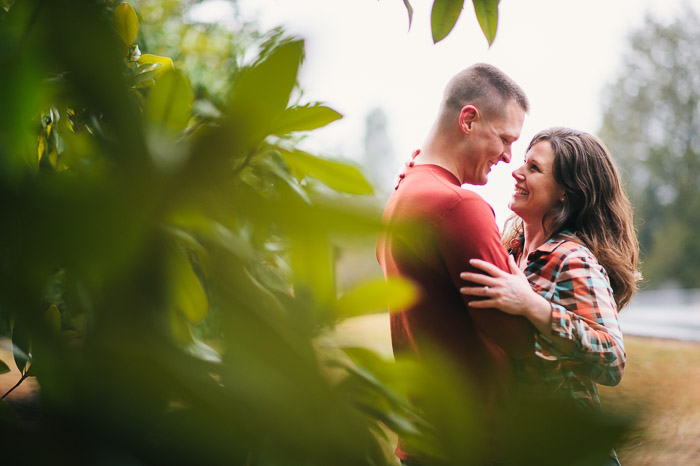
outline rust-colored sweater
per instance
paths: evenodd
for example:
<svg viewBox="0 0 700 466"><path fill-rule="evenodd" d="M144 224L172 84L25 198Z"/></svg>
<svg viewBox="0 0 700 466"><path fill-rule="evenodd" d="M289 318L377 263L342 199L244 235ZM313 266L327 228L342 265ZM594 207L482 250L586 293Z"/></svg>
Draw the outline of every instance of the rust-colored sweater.
<svg viewBox="0 0 700 466"><path fill-rule="evenodd" d="M376 248L377 258L386 276L399 276L412 280L420 288L421 298L408 309L391 309L391 338L395 355L408 352L420 357L423 349L435 344L454 358L483 396L485 407L497 403L498 394L507 389L512 371L511 359L532 355L534 327L524 318L512 316L495 309L470 309L466 304L473 298L462 295L459 287L471 285L458 277L462 271L476 271L469 264L470 258L480 258L508 271L507 253L501 242L493 210L478 194L461 188L459 180L447 170L435 165L417 165L408 167L387 204L383 218L387 231L379 237ZM399 443L396 454L402 459L410 459ZM407 224L412 225L410 229L401 228Z"/></svg>

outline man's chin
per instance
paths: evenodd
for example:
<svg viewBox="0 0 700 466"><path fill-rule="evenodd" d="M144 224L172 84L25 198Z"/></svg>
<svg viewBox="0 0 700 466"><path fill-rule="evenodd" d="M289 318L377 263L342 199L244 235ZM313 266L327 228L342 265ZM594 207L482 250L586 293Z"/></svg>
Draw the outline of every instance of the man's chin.
<svg viewBox="0 0 700 466"><path fill-rule="evenodd" d="M482 177L474 178L469 177L465 177L462 182L462 184L466 184L478 186L482 186L486 184L487 184L488 178L488 174L484 174Z"/></svg>

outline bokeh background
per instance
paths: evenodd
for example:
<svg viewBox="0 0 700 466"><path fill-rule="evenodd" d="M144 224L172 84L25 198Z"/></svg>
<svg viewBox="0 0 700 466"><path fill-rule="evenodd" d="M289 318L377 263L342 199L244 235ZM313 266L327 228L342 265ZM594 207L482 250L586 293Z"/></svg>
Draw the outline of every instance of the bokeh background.
<svg viewBox="0 0 700 466"><path fill-rule="evenodd" d="M700 225L700 150L698 145L700 114L700 4L696 1L474 1L498 6L498 33L490 47L468 1L452 31L435 45L430 24L432 2L413 1L410 22L405 0L134 0L129 6L113 0L0 0L0 392L0 434L5 446L2 464L235 464L256 465L397 464L392 452L397 433L450 464L474 464L484 456L484 431L466 381L452 375L450 361L437 353L429 366L391 358L387 304L404 305L416 295L409 282L385 282L373 254L381 210L403 163L421 144L436 113L443 86L455 72L479 60L498 65L522 85L533 105L510 164L495 166L486 187L473 187L493 205L498 223L505 221L512 184L510 172L521 163L528 140L541 128L564 125L599 134L613 151L634 205L642 252L643 291L621 315L628 351L628 370L620 386L603 390L608 417L583 421L545 405L525 403L515 406L504 437L514 463L591 464L615 444L625 464L691 464L700 461L700 414L695 381L700 380L700 249L694 235ZM410 401L416 397L434 400L418 412Z"/></svg>

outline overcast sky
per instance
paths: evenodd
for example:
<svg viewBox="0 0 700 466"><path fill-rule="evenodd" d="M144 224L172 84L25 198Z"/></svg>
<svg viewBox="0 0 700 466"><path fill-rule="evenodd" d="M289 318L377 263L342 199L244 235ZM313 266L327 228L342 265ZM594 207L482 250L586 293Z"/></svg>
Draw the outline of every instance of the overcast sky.
<svg viewBox="0 0 700 466"><path fill-rule="evenodd" d="M455 73L475 62L488 62L502 69L522 86L531 101L531 113L526 119L520 139L514 146L512 163L500 164L492 170L487 187L477 189L495 208L499 225L508 216L507 202L512 193L513 183L510 173L521 164L526 144L538 130L553 126L567 126L596 133L601 123L601 91L620 71L628 33L642 24L646 13L669 20L680 11L681 0L500 0L498 33L491 49L480 31L470 0L465 0L465 7L453 32L437 45L433 45L429 25L432 0L411 0L414 8L413 24L409 32L407 14L402 0L238 0L243 17L258 20L263 29L283 24L287 30L304 38L306 42L306 59L299 78L309 101L323 101L343 114L344 118L313 134L310 143L318 153L358 160L362 153L365 118L374 107L381 107L387 115L397 171L415 148L420 147L433 121L444 85ZM700 0L687 2L700 10ZM225 10L218 10L218 18L225 18Z"/></svg>

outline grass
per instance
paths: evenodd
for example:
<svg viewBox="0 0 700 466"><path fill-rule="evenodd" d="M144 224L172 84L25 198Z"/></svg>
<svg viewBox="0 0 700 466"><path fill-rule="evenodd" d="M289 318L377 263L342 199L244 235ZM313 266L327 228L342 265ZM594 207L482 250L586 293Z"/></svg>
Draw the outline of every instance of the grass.
<svg viewBox="0 0 700 466"><path fill-rule="evenodd" d="M627 336L625 340L627 353L627 367L622 382L616 387L599 386L604 410L612 414L634 415L636 422L616 448L623 465L645 466L650 465L700 465L700 343ZM388 314L379 314L370 316L349 319L338 327L336 337L341 343L366 346L385 356L391 356Z"/></svg>
<svg viewBox="0 0 700 466"><path fill-rule="evenodd" d="M626 371L622 381L617 387L599 387L604 408L609 413L633 413L638 420L617 448L622 464L635 465L683 465L700 464L700 343L627 336L625 340L628 357Z"/></svg>

